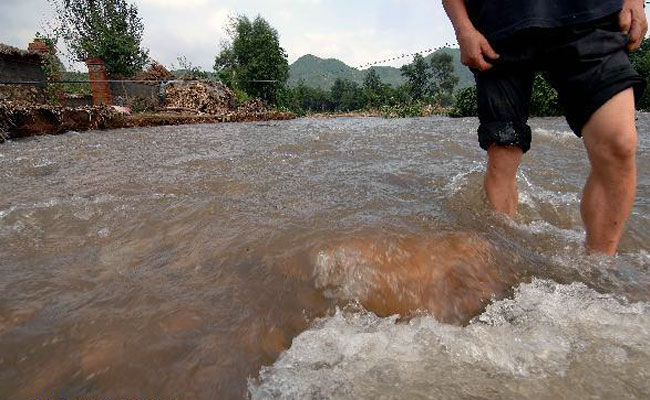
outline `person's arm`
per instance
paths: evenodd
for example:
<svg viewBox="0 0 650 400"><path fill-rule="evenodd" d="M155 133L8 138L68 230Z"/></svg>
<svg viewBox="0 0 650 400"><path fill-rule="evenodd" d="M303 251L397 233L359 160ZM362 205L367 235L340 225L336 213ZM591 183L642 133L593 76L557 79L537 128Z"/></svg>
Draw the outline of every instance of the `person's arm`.
<svg viewBox="0 0 650 400"><path fill-rule="evenodd" d="M453 25L461 51L461 62L468 67L483 71L490 69L493 66L485 58L495 60L500 57L491 46L485 36L478 31L470 20L464 0L442 0L443 5Z"/></svg>
<svg viewBox="0 0 650 400"><path fill-rule="evenodd" d="M644 8L644 0L624 0L623 7L619 15L619 20L621 31L629 35L629 39L627 47L629 51L634 51L638 49L646 34L648 29L648 25Z"/></svg>

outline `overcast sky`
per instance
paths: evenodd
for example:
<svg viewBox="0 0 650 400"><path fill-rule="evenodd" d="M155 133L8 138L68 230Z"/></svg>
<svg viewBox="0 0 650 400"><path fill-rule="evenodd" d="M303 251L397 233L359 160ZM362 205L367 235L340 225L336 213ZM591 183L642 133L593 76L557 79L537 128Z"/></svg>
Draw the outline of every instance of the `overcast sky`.
<svg viewBox="0 0 650 400"><path fill-rule="evenodd" d="M226 39L224 28L230 14L242 14L253 17L259 14L265 18L279 31L282 45L288 53L290 63L308 52L323 58L334 57L354 66L443 45L447 42L455 42L453 31L444 13L440 1L422 0L135 0L145 25L144 46L150 49L150 56L168 66L177 64L177 56L184 56L195 65L211 70L221 42ZM0 0L0 42L24 49L37 31L42 30L43 23L52 17L52 9L46 0ZM402 65L398 62L391 65Z"/></svg>
<svg viewBox="0 0 650 400"><path fill-rule="evenodd" d="M196 66L211 70L221 42L226 39L224 28L229 15L243 14L252 18L259 14L265 18L279 31L282 45L288 53L290 63L308 52L323 58L337 58L354 67L404 54L417 52L455 42L453 31L439 0L135 0L145 25L144 46L150 50L150 56L167 66L178 65L177 57L184 56ZM0 0L0 42L25 49L36 31L42 31L43 23L52 19L52 9L46 0ZM387 65L400 66L404 61L398 61Z"/></svg>

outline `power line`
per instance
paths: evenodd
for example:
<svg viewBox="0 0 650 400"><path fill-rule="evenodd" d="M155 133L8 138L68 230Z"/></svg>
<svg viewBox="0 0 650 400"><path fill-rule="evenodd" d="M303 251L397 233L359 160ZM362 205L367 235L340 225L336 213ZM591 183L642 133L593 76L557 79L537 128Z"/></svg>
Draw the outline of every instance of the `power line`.
<svg viewBox="0 0 650 400"><path fill-rule="evenodd" d="M401 55L386 59L372 62L364 64L358 67L358 69L362 69L391 62L397 61L405 58L414 57L419 54L421 55L433 53L445 48L450 48L455 44L449 43L445 43L445 45L439 47L426 49L422 51L414 53L406 54L401 54Z"/></svg>
<svg viewBox="0 0 650 400"><path fill-rule="evenodd" d="M359 66L358 69L362 69L374 66L396 61L409 57L414 57L418 54L429 54L445 48L450 48L452 45L457 46L457 44L444 43L446 45L435 48L430 48L423 51L409 54L404 54L394 57L382 60L367 63ZM644 9L646 5L650 5L650 1L644 1Z"/></svg>

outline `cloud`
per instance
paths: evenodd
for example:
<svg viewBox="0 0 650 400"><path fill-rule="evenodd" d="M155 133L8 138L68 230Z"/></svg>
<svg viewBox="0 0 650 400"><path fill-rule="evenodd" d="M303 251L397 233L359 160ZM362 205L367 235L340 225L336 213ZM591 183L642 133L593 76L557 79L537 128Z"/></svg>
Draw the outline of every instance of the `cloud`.
<svg viewBox="0 0 650 400"><path fill-rule="evenodd" d="M323 57L334 57L354 66L438 46L454 40L453 32L440 3L426 0L232 0L134 0L145 24L144 45L150 49L151 56L166 65L177 64L176 57L183 55L194 64L210 70L221 42L227 38L224 29L229 15L242 14L252 17L260 15L279 31L282 46L288 53L290 62L308 53ZM0 0L0 40L24 49L37 31L41 30L41 20L53 17L47 0ZM400 62L391 65L399 66Z"/></svg>
<svg viewBox="0 0 650 400"><path fill-rule="evenodd" d="M148 6L163 8L186 9L197 8L202 7L208 4L208 0L139 0L138 4L139 3Z"/></svg>

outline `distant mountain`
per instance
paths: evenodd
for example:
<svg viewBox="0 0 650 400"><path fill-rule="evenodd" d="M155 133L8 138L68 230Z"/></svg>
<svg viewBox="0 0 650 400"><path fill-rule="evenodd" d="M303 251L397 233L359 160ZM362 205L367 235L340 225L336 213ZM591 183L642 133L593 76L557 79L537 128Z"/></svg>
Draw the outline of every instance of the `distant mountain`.
<svg viewBox="0 0 650 400"><path fill-rule="evenodd" d="M361 85L366 75L370 69L374 69L377 73L383 82L394 87L404 84L405 80L402 76L398 68L383 66L377 66L364 70L360 70L351 67L339 60L335 59L323 59L310 54L302 57L295 61L290 67L289 86L296 86L300 81L304 82L306 86L326 89L330 89L334 83L338 78L350 80L355 82ZM454 60L455 73L460 78L458 88L462 88L474 85L474 80L471 71L460 63L460 50L453 48L445 48L437 51L451 54ZM428 60L432 57L433 53L425 58Z"/></svg>
<svg viewBox="0 0 650 400"><path fill-rule="evenodd" d="M313 55L308 54L295 61L290 67L289 79L288 82L290 86L296 86L302 81L305 85L310 87L328 89L332 87L337 78L350 80L359 83L363 83L364 72L358 70L350 67L341 61L336 59L322 59Z"/></svg>

